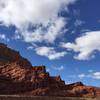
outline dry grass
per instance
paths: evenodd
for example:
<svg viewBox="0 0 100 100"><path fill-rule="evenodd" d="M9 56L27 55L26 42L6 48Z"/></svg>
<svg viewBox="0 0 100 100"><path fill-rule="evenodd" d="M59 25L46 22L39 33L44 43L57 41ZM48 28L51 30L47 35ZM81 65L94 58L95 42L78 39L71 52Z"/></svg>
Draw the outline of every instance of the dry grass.
<svg viewBox="0 0 100 100"><path fill-rule="evenodd" d="M100 100L100 98L80 98L74 97L76 98L70 97L50 97L36 96L25 96L11 95L1 95L0 98L0 100Z"/></svg>

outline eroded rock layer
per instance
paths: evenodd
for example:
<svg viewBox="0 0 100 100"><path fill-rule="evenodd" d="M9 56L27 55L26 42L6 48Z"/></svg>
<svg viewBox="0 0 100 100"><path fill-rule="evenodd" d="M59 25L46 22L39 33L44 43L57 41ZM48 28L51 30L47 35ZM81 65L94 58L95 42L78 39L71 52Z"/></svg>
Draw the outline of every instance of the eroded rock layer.
<svg viewBox="0 0 100 100"><path fill-rule="evenodd" d="M79 82L67 85L65 83L60 77L61 76L55 76L57 77L50 76L48 72L46 72L46 70L45 66L35 66L33 67L29 61L21 56L20 56L19 52L16 51L7 47L5 44L0 43L0 94L14 94L27 95L44 96L66 96L70 97L68 96L74 97L72 96L83 97L89 97L100 96L100 88L98 88L86 86L83 83Z"/></svg>

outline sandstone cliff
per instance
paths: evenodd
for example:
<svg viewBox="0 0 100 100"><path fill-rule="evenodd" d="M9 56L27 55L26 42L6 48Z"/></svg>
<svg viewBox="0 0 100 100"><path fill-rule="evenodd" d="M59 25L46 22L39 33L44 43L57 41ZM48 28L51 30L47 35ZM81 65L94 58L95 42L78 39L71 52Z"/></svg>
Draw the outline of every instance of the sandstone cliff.
<svg viewBox="0 0 100 100"><path fill-rule="evenodd" d="M33 67L29 61L21 56L20 56L19 52L16 51L7 47L5 44L0 43L0 94L12 94L29 95L34 95L39 96L37 95L44 96L70 96L85 97L89 97L100 96L100 88L98 88L86 86L83 83L79 82L67 85L65 83L60 77L61 76L55 76L57 77L50 76L48 72L46 72L46 70L45 66L35 66Z"/></svg>

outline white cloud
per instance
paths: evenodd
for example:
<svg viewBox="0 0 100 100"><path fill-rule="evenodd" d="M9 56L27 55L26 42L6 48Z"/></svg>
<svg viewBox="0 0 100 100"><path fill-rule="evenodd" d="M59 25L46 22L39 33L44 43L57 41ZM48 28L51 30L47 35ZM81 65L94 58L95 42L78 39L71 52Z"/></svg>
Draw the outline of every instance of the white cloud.
<svg viewBox="0 0 100 100"><path fill-rule="evenodd" d="M75 76L81 79L86 78L90 78L98 80L100 80L100 72L90 72L86 74L84 73L80 74L77 76Z"/></svg>
<svg viewBox="0 0 100 100"><path fill-rule="evenodd" d="M28 45L27 50L33 50L34 47L33 46L29 46Z"/></svg>
<svg viewBox="0 0 100 100"><path fill-rule="evenodd" d="M60 58L65 56L67 53L65 52L56 52L54 48L52 47L37 47L35 50L38 55L47 57L50 61L51 60L60 59Z"/></svg>
<svg viewBox="0 0 100 100"><path fill-rule="evenodd" d="M95 79L100 79L100 72L97 72L93 73L92 77Z"/></svg>
<svg viewBox="0 0 100 100"><path fill-rule="evenodd" d="M73 3L77 0L0 0L0 22L5 25L8 26L12 25L16 26L16 27L20 33L22 37L25 42L32 42L36 41L40 42L43 41L52 42L58 37L62 34L63 34L62 29L65 26L66 22L63 17L57 15L63 8L71 3ZM29 30L28 29L30 25L34 27L34 26L37 28L33 30L35 31L29 32ZM44 32L43 28L46 28L47 30L45 31ZM48 29L47 28L48 26Z"/></svg>
<svg viewBox="0 0 100 100"><path fill-rule="evenodd" d="M75 55L74 58L80 60L89 60L89 59L94 57L93 53L96 51L99 51L100 53L100 31L92 31L94 32L89 32L83 33L85 34L81 36L77 38L76 37L75 43L69 43L71 42L67 43L61 43L61 45L64 49L65 48L69 50L72 50L77 53L79 54L77 55Z"/></svg>
<svg viewBox="0 0 100 100"><path fill-rule="evenodd" d="M0 39L8 42L11 40L4 34L0 33Z"/></svg>
<svg viewBox="0 0 100 100"><path fill-rule="evenodd" d="M83 25L85 22L81 20L77 19L74 24L76 27Z"/></svg>
<svg viewBox="0 0 100 100"><path fill-rule="evenodd" d="M63 65L59 67L56 67L52 66L52 69L59 71L60 71L64 70L64 66Z"/></svg>
<svg viewBox="0 0 100 100"><path fill-rule="evenodd" d="M26 24L27 25L31 23L36 24L41 24L39 23L47 24L50 19L52 19L52 20L56 18L58 15L59 10L63 7L64 4L68 4L76 0L40 0L42 1L38 0L1 0L0 3L0 9L1 7L0 11L1 10L0 16L1 22L2 20L5 24L12 25L10 24L17 26L19 28ZM6 15L8 16L3 16Z"/></svg>
<svg viewBox="0 0 100 100"><path fill-rule="evenodd" d="M0 34L0 38L2 39L6 39L6 35L4 34Z"/></svg>
<svg viewBox="0 0 100 100"><path fill-rule="evenodd" d="M81 79L85 77L85 74L83 73L81 74L80 74L77 76Z"/></svg>
<svg viewBox="0 0 100 100"><path fill-rule="evenodd" d="M55 20L52 24L47 27L49 27L47 31L44 31L41 27L37 28L34 32L27 32L29 31L23 32L21 33L24 39L24 41L29 42L42 42L43 41L51 43L55 41L56 39L56 38L60 37L63 33L63 31L62 30L65 25L64 19L63 18L59 18Z"/></svg>
<svg viewBox="0 0 100 100"><path fill-rule="evenodd" d="M18 30L16 30L14 36L11 38L15 40L20 40L21 39L21 35L19 34Z"/></svg>

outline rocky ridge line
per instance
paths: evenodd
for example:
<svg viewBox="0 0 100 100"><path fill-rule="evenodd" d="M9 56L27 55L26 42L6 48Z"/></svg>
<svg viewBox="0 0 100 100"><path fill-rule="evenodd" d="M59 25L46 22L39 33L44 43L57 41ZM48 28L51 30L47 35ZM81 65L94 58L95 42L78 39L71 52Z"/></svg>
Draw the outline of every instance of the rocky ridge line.
<svg viewBox="0 0 100 100"><path fill-rule="evenodd" d="M46 67L44 66L32 66L30 62L26 59L21 56L18 52L12 49L7 47L8 46L0 42L0 94L13 94L26 95L43 96L56 96L73 97L93 97L100 96L100 88L98 88L90 86L86 86L81 82L77 82L72 84L66 85L64 81L59 77L61 76L50 76L48 72L46 71Z"/></svg>

